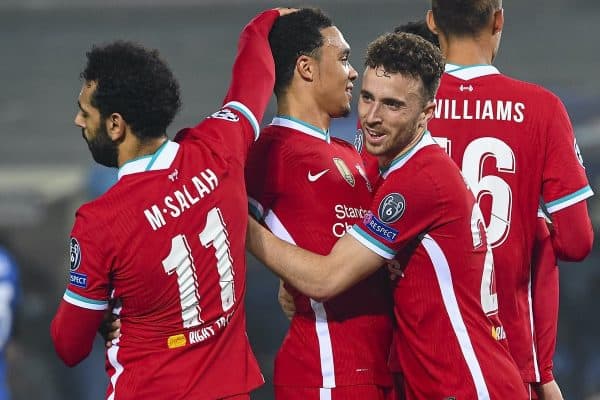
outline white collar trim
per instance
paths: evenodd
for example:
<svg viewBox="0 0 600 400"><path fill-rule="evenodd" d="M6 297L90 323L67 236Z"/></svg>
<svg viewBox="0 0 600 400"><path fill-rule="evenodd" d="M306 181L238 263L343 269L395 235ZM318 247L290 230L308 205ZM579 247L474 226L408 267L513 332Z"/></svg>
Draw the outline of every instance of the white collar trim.
<svg viewBox="0 0 600 400"><path fill-rule="evenodd" d="M330 135L329 130L324 131L316 127L298 119L286 116L280 116L282 115L276 117L272 120L271 125L286 127L292 129L293 129L308 135L327 142L330 143Z"/></svg>
<svg viewBox="0 0 600 400"><path fill-rule="evenodd" d="M423 135L419 141L406 153L397 159L393 160L389 167L381 172L381 176L385 179L394 171L402 167L418 152L422 149L428 146L437 144L432 137L429 131L425 131Z"/></svg>
<svg viewBox="0 0 600 400"><path fill-rule="evenodd" d="M154 154L144 156L127 162L118 170L118 179L120 179L126 175L147 171L163 170L170 167L177 154L179 148L179 144L169 140L166 140Z"/></svg>
<svg viewBox="0 0 600 400"><path fill-rule="evenodd" d="M472 65L464 66L448 63L446 63L445 68L446 73L455 77L462 80L468 80L484 76L491 75L500 74L499 70L492 65L487 65L483 64L479 65Z"/></svg>

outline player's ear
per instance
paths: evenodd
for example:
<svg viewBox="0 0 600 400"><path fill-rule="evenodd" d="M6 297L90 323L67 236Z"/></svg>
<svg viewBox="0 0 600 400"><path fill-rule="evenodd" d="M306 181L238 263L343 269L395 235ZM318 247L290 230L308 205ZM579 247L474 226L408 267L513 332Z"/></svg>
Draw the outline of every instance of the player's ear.
<svg viewBox="0 0 600 400"><path fill-rule="evenodd" d="M315 67L316 67L314 58L306 55L301 55L296 62L296 70L297 72L303 80L311 81L314 79Z"/></svg>
<svg viewBox="0 0 600 400"><path fill-rule="evenodd" d="M428 122L433 118L436 105L434 101L429 101L425 106L422 112L422 117L419 122L419 126L421 126L426 127Z"/></svg>
<svg viewBox="0 0 600 400"><path fill-rule="evenodd" d="M436 26L432 10L428 10L426 14L426 24L430 31L436 35L438 35L437 26Z"/></svg>
<svg viewBox="0 0 600 400"><path fill-rule="evenodd" d="M493 19L493 28L492 35L502 32L504 23L503 7L494 12Z"/></svg>
<svg viewBox="0 0 600 400"><path fill-rule="evenodd" d="M126 129L126 122L123 118L121 114L117 113L112 113L105 121L106 125L106 129L109 137L115 142L120 141L124 137Z"/></svg>

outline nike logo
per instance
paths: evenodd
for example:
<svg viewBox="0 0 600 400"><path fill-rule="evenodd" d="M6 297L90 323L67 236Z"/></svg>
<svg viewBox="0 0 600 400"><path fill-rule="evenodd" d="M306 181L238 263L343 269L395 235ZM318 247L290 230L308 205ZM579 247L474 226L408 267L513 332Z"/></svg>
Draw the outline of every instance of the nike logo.
<svg viewBox="0 0 600 400"><path fill-rule="evenodd" d="M320 178L322 176L330 170L328 169L326 169L314 175L309 171L308 174L308 179L310 182L314 182Z"/></svg>

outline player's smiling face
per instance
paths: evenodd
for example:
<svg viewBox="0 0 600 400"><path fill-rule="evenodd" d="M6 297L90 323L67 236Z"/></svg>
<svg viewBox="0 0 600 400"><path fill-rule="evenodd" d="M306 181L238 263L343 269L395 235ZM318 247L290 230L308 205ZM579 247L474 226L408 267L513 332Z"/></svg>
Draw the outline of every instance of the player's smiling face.
<svg viewBox="0 0 600 400"><path fill-rule="evenodd" d="M381 67L373 68L367 67L364 73L358 107L359 116L364 134L365 145L369 153L378 157L379 165L383 167L389 165L393 159L402 154L417 142L426 128L426 123L432 114L434 108L433 101L424 105L422 86L421 80L410 77L406 77L398 73L390 73Z"/></svg>
<svg viewBox="0 0 600 400"><path fill-rule="evenodd" d="M333 26L320 30L323 37L323 45L320 50L315 79L317 93L315 97L318 101L322 109L327 111L330 116L334 118L348 115L351 109L351 105L353 82L357 77L358 74L349 62L350 48L340 31Z"/></svg>
<svg viewBox="0 0 600 400"><path fill-rule="evenodd" d="M100 115L100 111L91 104L92 100L92 96L96 88L96 82L84 82L78 100L78 105L79 109L74 121L77 126L81 128L83 137L87 144L94 160L100 164L110 167L117 167L118 153L116 144L109 137L106 126Z"/></svg>

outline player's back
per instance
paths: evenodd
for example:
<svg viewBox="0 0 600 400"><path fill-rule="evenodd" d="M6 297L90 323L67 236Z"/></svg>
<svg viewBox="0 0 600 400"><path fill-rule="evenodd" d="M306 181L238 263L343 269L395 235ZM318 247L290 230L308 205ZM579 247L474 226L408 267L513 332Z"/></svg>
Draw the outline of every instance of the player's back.
<svg viewBox="0 0 600 400"><path fill-rule="evenodd" d="M371 202L370 184L366 178L360 157L351 145L335 138L329 139L325 132L288 118L276 118L271 125L263 130L260 139L250 153L246 171L248 190L254 215L262 219L274 234L303 248L322 254L328 254L338 238L345 234L346 230L363 217ZM391 340L391 301L387 276L382 273L376 274L335 298L323 303L312 300L291 287L287 286L294 298L296 311L287 335L277 356L275 367L275 384L310 387L332 387L356 384L391 384L386 364Z"/></svg>
<svg viewBox="0 0 600 400"><path fill-rule="evenodd" d="M428 124L432 134L458 165L480 205L486 224L488 240L493 249L500 317L506 329L511 353L519 365L523 379L535 382L535 351L531 333L530 276L531 255L535 234L537 209L541 195L549 203L556 201L561 203L585 187L579 179L557 181L571 168L577 178L582 169L581 165L573 165L575 145L571 127L564 108L557 97L541 87L504 76L493 66L481 66L461 67L448 64L436 97L436 109L434 119Z"/></svg>
<svg viewBox="0 0 600 400"><path fill-rule="evenodd" d="M116 398L215 399L238 393L247 393L263 382L246 336L244 300L246 269L245 265L246 197L243 173L243 156L234 157L225 149L220 148L212 130L218 119L208 119L197 132L193 132L180 142L166 141L155 155L127 163L119 170L119 182L99 199L82 207L78 212L74 238L83 229L98 230L98 238L105 246L105 255L88 255L104 263L112 285L112 297L120 301L121 335L116 344L107 352L107 369L111 382L107 393L117 392ZM98 277L88 274L86 283L92 291ZM98 226L99 221L111 221L110 226ZM239 149L241 138L238 145L229 143L230 148Z"/></svg>

